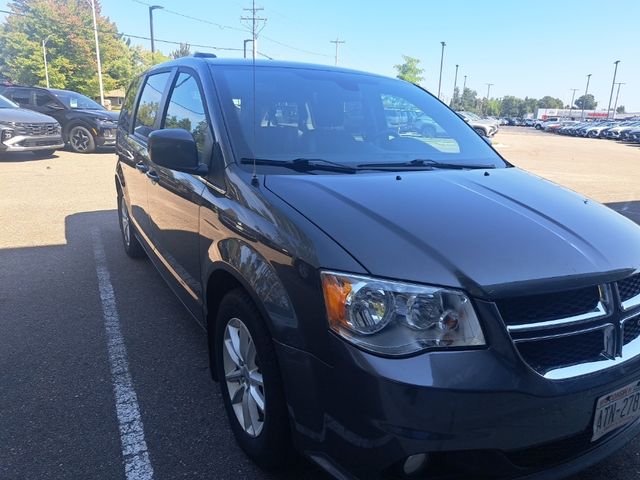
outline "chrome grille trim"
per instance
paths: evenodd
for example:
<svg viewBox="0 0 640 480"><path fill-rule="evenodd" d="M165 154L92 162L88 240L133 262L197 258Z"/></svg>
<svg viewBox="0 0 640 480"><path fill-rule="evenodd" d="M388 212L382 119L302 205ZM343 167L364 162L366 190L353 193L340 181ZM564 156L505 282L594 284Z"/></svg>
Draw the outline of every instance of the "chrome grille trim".
<svg viewBox="0 0 640 480"><path fill-rule="evenodd" d="M627 300L622 302L621 305L622 310L626 311L634 308L640 306L640 294L637 295Z"/></svg>
<svg viewBox="0 0 640 480"><path fill-rule="evenodd" d="M12 122L11 125L15 130L18 135L33 136L60 135L60 128L57 123L34 123L16 122Z"/></svg>
<svg viewBox="0 0 640 480"><path fill-rule="evenodd" d="M598 286L600 295L600 299L595 309L591 312L586 313L569 317L546 321L533 323L507 326L508 332L527 332L551 328L558 328L576 325L607 317L612 312L612 296L610 286L605 285Z"/></svg>

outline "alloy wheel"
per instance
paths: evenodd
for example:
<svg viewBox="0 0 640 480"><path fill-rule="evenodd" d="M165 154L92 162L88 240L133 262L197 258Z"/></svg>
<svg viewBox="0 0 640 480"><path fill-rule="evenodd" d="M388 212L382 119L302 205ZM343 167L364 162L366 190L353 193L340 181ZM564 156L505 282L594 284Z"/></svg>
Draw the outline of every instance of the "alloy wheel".
<svg viewBox="0 0 640 480"><path fill-rule="evenodd" d="M90 138L88 133L84 129L80 128L74 128L71 135L70 140L75 150L78 151L83 152L88 150L90 142Z"/></svg>
<svg viewBox="0 0 640 480"><path fill-rule="evenodd" d="M265 396L263 378L260 368L254 341L246 325L239 318L232 318L226 326L224 331L223 366L227 388L233 410L240 425L249 436L256 437L260 434L264 426L265 418Z"/></svg>

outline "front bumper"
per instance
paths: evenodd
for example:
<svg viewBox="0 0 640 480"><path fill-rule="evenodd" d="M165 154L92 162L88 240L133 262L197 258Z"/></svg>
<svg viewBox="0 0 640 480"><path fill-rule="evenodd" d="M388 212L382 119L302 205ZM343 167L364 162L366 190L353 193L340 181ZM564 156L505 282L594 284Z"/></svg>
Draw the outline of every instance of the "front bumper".
<svg viewBox="0 0 640 480"><path fill-rule="evenodd" d="M101 147L110 147L115 146L116 142L116 127L110 127L106 128L101 128L95 129L95 138L96 146Z"/></svg>
<svg viewBox="0 0 640 480"><path fill-rule="evenodd" d="M64 148L64 142L61 135L28 136L22 135L16 135L0 143L0 151L7 152L21 152L47 150L55 150Z"/></svg>
<svg viewBox="0 0 640 480"><path fill-rule="evenodd" d="M459 474L461 478L474 478L481 475L490 478L554 478L586 468L621 447L640 431L639 421L611 433L594 443L590 441L596 400L640 377L640 362L634 361L584 377L560 381L546 380L521 363L513 361L494 348L469 351L431 352L414 357L395 359L383 358L365 353L332 335L330 365L310 354L281 344L277 345L295 441L300 450L338 478L385 478L386 473L409 455L427 452L447 474ZM437 471L429 473L439 478Z"/></svg>

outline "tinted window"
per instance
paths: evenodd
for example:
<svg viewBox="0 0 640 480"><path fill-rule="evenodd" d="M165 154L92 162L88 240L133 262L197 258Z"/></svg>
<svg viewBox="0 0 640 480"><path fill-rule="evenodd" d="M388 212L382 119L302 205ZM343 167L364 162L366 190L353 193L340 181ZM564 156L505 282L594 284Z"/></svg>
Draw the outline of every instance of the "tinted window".
<svg viewBox="0 0 640 480"><path fill-rule="evenodd" d="M309 69L260 66L255 69L255 88L252 67L237 66L211 70L219 88L222 108L239 157L252 157L285 160L304 158L322 159L345 164L405 162L417 159L454 163L503 167L506 163L453 112L432 96L414 85L394 79L355 73Z"/></svg>
<svg viewBox="0 0 640 480"><path fill-rule="evenodd" d="M2 95L0 95L0 96L0 108L16 108L19 106Z"/></svg>
<svg viewBox="0 0 640 480"><path fill-rule="evenodd" d="M53 103L57 103L54 96L46 92L38 91L37 91L35 95L35 104L38 106L42 107L47 105L48 104Z"/></svg>
<svg viewBox="0 0 640 480"><path fill-rule="evenodd" d="M198 85L194 77L187 73L182 72L178 76L171 94L168 104L165 118L163 128L177 128L187 130L193 135L196 142L201 159L209 138L210 132L203 102Z"/></svg>
<svg viewBox="0 0 640 480"><path fill-rule="evenodd" d="M5 95L16 103L21 106L30 104L31 92L30 90L20 88L16 88L8 91Z"/></svg>
<svg viewBox="0 0 640 480"><path fill-rule="evenodd" d="M170 72L159 73L148 77L141 95L136 114L134 125L134 132L146 138L152 132L158 113L163 93L170 75Z"/></svg>
<svg viewBox="0 0 640 480"><path fill-rule="evenodd" d="M142 82L142 77L139 77L130 85L127 91L122 107L121 112L119 116L119 122L120 126L124 128L128 132L131 126L131 117L134 103L136 95L139 89Z"/></svg>

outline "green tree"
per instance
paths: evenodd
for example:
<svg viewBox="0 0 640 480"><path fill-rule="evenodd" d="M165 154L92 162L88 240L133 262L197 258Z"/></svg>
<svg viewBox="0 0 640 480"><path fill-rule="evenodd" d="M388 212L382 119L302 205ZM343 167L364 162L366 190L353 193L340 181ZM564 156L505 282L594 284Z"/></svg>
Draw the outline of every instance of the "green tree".
<svg viewBox="0 0 640 480"><path fill-rule="evenodd" d="M523 100L514 96L505 96L502 100L501 106L500 115L504 117L515 117L520 115L520 106L523 102Z"/></svg>
<svg viewBox="0 0 640 480"><path fill-rule="evenodd" d="M623 105L621 105L616 108L616 113L623 114L625 113L625 106Z"/></svg>
<svg viewBox="0 0 640 480"><path fill-rule="evenodd" d="M563 108L564 104L562 100L549 96L545 96L537 102L538 108L545 108L558 109Z"/></svg>
<svg viewBox="0 0 640 480"><path fill-rule="evenodd" d="M398 73L397 78L416 84L421 83L424 79L423 75L424 69L419 68L420 60L416 58L404 55L403 56L404 63L394 66Z"/></svg>
<svg viewBox="0 0 640 480"><path fill-rule="evenodd" d="M188 56L191 55L190 45L187 43L180 43L180 44L179 48L174 51L170 54L171 58L175 59Z"/></svg>
<svg viewBox="0 0 640 480"><path fill-rule="evenodd" d="M485 98L485 115L492 116L496 116L500 115L502 101L500 99L490 98L487 103Z"/></svg>
<svg viewBox="0 0 640 480"><path fill-rule="evenodd" d="M460 99L460 110L467 111L476 111L478 107L477 91L465 88Z"/></svg>
<svg viewBox="0 0 640 480"><path fill-rule="evenodd" d="M587 96L583 95L576 100L575 103L576 107L580 109L593 110L596 108L597 104L593 95L589 93Z"/></svg>
<svg viewBox="0 0 640 480"><path fill-rule="evenodd" d="M51 87L74 90L92 97L97 97L99 93L92 13L88 2L81 0L13 0L8 6L11 12L0 27L0 75L18 83L46 86L41 41L48 39L46 45L50 83ZM141 63L148 67L150 62L135 60L135 50L119 35L115 24L101 14L100 3L96 0L96 7L104 90L128 86Z"/></svg>

